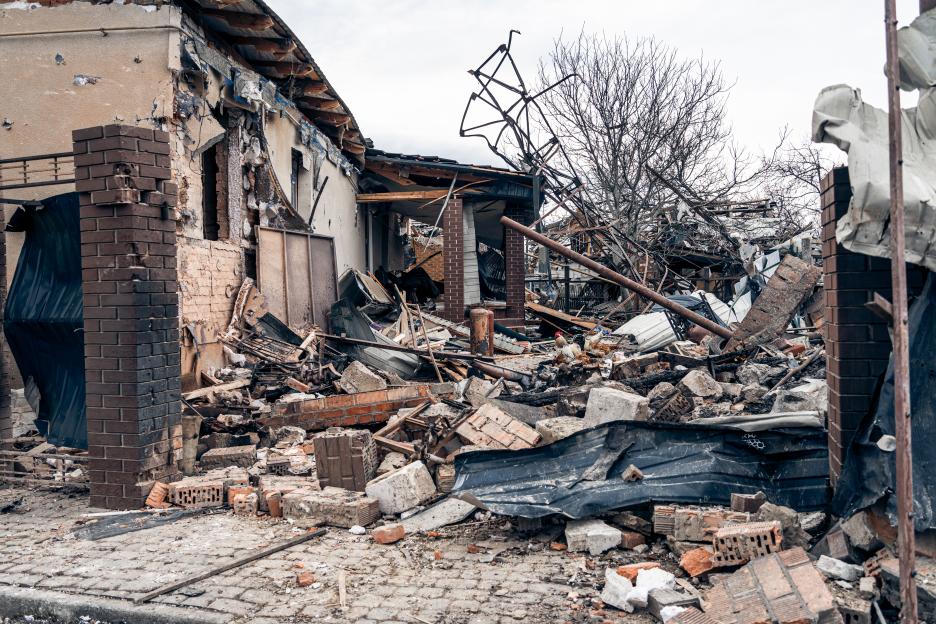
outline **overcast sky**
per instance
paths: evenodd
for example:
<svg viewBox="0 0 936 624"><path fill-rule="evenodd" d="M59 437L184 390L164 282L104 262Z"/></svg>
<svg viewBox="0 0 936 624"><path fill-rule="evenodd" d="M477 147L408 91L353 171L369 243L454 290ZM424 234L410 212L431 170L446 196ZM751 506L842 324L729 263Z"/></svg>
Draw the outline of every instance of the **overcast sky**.
<svg viewBox="0 0 936 624"><path fill-rule="evenodd" d="M861 89L866 101L885 107L883 2L874 0L657 0L653 2L581 0L267 0L304 43L376 147L390 151L438 155L475 163L495 163L482 140L458 137L458 127L468 97L476 83L465 71L476 67L505 39L511 27L521 32L512 49L527 80L534 79L537 61L563 31L573 35L583 28L588 32L652 36L674 47L684 56L702 55L721 62L725 76L735 83L729 98L729 117L739 142L751 151L770 150L782 126L788 126L799 136L808 137L812 104L821 87L843 82ZM918 0L897 0L900 25L907 25L917 14ZM904 107L916 100L904 94Z"/></svg>

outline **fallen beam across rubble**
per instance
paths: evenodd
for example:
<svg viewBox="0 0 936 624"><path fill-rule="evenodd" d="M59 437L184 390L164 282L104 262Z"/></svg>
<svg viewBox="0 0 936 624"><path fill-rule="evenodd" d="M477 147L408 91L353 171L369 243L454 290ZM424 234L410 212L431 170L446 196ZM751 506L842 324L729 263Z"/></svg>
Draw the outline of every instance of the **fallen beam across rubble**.
<svg viewBox="0 0 936 624"><path fill-rule="evenodd" d="M666 297L641 284L626 277L585 256L575 252L539 233L507 217L503 217L499 220L503 225L516 231L528 238L571 260L594 271L600 275L675 313L712 333L725 339L731 339L733 335L732 331L670 300Z"/></svg>

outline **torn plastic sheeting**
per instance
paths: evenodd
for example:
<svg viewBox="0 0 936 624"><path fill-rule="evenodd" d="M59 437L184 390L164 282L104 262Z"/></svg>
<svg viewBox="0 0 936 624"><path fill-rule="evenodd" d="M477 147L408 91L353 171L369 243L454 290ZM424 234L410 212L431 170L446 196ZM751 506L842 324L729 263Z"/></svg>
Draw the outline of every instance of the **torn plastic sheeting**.
<svg viewBox="0 0 936 624"><path fill-rule="evenodd" d="M890 204L888 112L864 103L859 90L846 85L835 85L822 90L815 101L812 124L813 141L831 143L848 153L849 173L853 196L847 213L840 219L836 228L836 239L848 250L878 257L890 257ZM936 10L931 10L916 18L909 27L901 28L897 34L901 85L904 90L919 89L918 107L901 109L902 134L906 248L905 260L936 271L936 178L931 174L936 168L936 51Z"/></svg>
<svg viewBox="0 0 936 624"><path fill-rule="evenodd" d="M910 389L914 524L917 531L936 528L936 478L936 448L932 442L936 434L936 362L932 357L936 349L936 284L931 273L921 295L911 306L908 317L909 325ZM892 525L897 526L896 505L895 448L882 443L886 451L877 445L883 436L895 436L893 359L891 359L875 410L862 423L851 442L837 486L832 507L838 517L846 518L867 507L883 501Z"/></svg>
<svg viewBox="0 0 936 624"><path fill-rule="evenodd" d="M500 514L532 518L558 513L576 519L653 502L730 505L730 494L765 492L770 501L804 511L824 509L828 501L828 461L826 432L819 428L792 428L749 433L735 429L687 425L673 426L620 420L583 431L547 446L519 451L483 451L460 454L455 460L457 479L452 494L479 507ZM631 483L620 478L631 463L641 470L645 478Z"/></svg>
<svg viewBox="0 0 936 624"><path fill-rule="evenodd" d="M4 333L23 380L33 378L40 394L36 426L52 445L87 448L81 259L80 254L78 193L69 193L44 199L41 208L25 207L16 211L6 230L25 232L25 238L7 298L4 314Z"/></svg>

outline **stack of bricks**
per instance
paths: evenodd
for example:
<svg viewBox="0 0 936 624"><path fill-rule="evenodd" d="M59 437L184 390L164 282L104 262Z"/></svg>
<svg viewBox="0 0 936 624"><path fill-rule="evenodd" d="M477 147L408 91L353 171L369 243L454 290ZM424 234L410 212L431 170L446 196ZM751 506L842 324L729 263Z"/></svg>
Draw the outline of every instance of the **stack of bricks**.
<svg viewBox="0 0 936 624"><path fill-rule="evenodd" d="M834 484L841 471L848 445L865 415L875 407L872 401L879 376L886 371L892 347L886 321L864 307L876 293L891 300L891 264L888 258L878 258L848 251L835 240L836 221L846 214L852 193L847 168L837 168L828 174L821 182L823 271L824 275L825 305L824 333L827 363L827 381L829 388L828 424L830 472ZM908 290L912 296L921 292L926 273L917 266L907 265Z"/></svg>
<svg viewBox="0 0 936 624"><path fill-rule="evenodd" d="M360 492L364 491L366 484L375 477L377 466L377 448L370 430L331 428L327 431L315 435L313 439L317 476L321 487L333 486Z"/></svg>
<svg viewBox="0 0 936 624"><path fill-rule="evenodd" d="M315 399L281 400L276 403L270 416L260 419L260 425L278 428L289 425L301 427L308 431L319 431L334 427L348 427L386 422L391 414L405 407L414 407L423 402L432 394L430 385L412 385L352 394L344 394Z"/></svg>
<svg viewBox="0 0 936 624"><path fill-rule="evenodd" d="M505 226L504 233L503 251L505 260L506 309L494 311L500 322L507 326L523 328L525 317L525 269L526 265L525 248L525 239L520 233ZM523 222L524 211L516 207L510 207L504 212L507 217L517 221Z"/></svg>
<svg viewBox="0 0 936 624"><path fill-rule="evenodd" d="M443 260L444 264L444 291L442 298L444 309L441 316L450 321L460 323L465 320L464 289L464 242L463 200L459 195L450 199L442 217L444 244Z"/></svg>
<svg viewBox="0 0 936 624"><path fill-rule="evenodd" d="M124 125L84 128L73 132L76 186L79 193L83 291L87 418L92 506L120 509L140 507L155 480L172 480L177 474L174 451L180 448L180 363L176 257L176 223L173 217L178 187L171 182L169 133Z"/></svg>

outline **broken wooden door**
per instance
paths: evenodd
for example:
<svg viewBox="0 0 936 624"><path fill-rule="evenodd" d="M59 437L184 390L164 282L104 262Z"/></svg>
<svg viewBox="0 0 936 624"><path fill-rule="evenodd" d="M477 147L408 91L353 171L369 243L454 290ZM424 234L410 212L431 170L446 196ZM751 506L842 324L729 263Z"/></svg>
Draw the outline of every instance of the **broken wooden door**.
<svg viewBox="0 0 936 624"><path fill-rule="evenodd" d="M334 240L329 237L302 232L263 227L257 227L258 246L257 263L258 286L266 300L269 311L289 326L298 329L306 328L314 324L327 329L327 315L331 306L337 299L337 274L335 256Z"/></svg>

